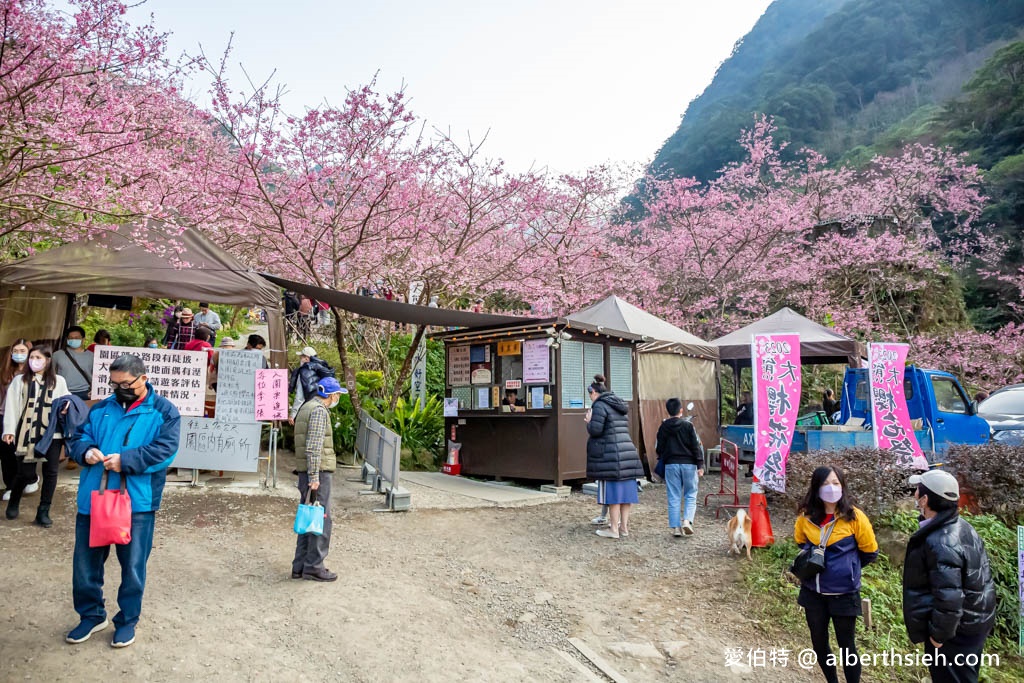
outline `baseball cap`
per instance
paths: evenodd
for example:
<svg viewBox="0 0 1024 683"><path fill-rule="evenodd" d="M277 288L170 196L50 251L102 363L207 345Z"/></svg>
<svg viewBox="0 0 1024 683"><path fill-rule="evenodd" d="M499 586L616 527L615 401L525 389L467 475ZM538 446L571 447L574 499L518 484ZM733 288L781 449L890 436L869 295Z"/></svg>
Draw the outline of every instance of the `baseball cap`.
<svg viewBox="0 0 1024 683"><path fill-rule="evenodd" d="M324 397L339 393L348 393L346 389L342 388L337 379L332 377L327 377L320 380L317 384L317 395Z"/></svg>
<svg viewBox="0 0 1024 683"><path fill-rule="evenodd" d="M954 501L958 501L960 496L958 481L953 475L946 471L936 469L928 471L918 475L914 475L909 478L909 484L914 485L922 484L929 490L947 500Z"/></svg>
<svg viewBox="0 0 1024 683"><path fill-rule="evenodd" d="M317 353L315 349L309 346L302 348L302 350L297 352L296 355L299 356L316 357Z"/></svg>

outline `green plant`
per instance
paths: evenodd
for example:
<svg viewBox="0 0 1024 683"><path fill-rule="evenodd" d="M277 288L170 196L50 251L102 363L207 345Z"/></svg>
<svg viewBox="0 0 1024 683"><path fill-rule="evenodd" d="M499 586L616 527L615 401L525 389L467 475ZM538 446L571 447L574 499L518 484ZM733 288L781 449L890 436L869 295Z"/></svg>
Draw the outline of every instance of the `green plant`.
<svg viewBox="0 0 1024 683"><path fill-rule="evenodd" d="M399 399L394 410L383 410L378 406L372 411L368 410L372 416L401 437L403 449L408 449L414 454L423 451L432 453L435 468L443 455L444 439L443 401L437 396L430 396L421 408L418 402L412 403L406 402L404 398Z"/></svg>

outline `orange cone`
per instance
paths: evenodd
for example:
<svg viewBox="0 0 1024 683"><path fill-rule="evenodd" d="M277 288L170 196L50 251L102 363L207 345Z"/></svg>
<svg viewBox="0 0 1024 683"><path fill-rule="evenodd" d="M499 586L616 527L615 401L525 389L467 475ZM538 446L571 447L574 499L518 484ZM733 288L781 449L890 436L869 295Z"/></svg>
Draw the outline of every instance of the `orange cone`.
<svg viewBox="0 0 1024 683"><path fill-rule="evenodd" d="M767 547L774 543L774 537L772 529L765 496L759 481L755 475L751 488L749 512L752 522L751 534L752 546L760 548Z"/></svg>

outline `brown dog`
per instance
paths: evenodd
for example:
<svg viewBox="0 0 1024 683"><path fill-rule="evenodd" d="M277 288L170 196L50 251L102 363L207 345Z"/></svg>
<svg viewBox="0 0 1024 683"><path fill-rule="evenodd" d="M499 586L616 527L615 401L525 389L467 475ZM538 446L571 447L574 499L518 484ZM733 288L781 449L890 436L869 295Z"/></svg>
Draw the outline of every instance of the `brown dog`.
<svg viewBox="0 0 1024 683"><path fill-rule="evenodd" d="M750 550L752 546L752 520L745 510L740 509L735 516L730 518L727 525L729 542L730 544L729 554L735 553L739 556L745 546L747 558L751 559Z"/></svg>

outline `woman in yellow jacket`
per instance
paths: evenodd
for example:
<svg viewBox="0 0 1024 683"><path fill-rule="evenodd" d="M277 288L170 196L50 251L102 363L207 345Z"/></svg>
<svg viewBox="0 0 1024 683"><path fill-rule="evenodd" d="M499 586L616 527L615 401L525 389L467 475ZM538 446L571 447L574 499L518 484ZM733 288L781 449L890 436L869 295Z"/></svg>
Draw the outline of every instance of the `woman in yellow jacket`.
<svg viewBox="0 0 1024 683"><path fill-rule="evenodd" d="M869 518L849 500L842 470L824 465L814 470L808 491L799 508L794 533L796 543L803 549L812 548L820 544L823 537L827 536L824 570L813 578L802 581L798 602L804 609L813 647L827 683L839 683L835 661L842 662L846 683L859 683L862 668L857 657L854 637L856 620L861 613L861 568L878 558L878 547ZM841 656L835 659L829 644L829 621L832 621Z"/></svg>

